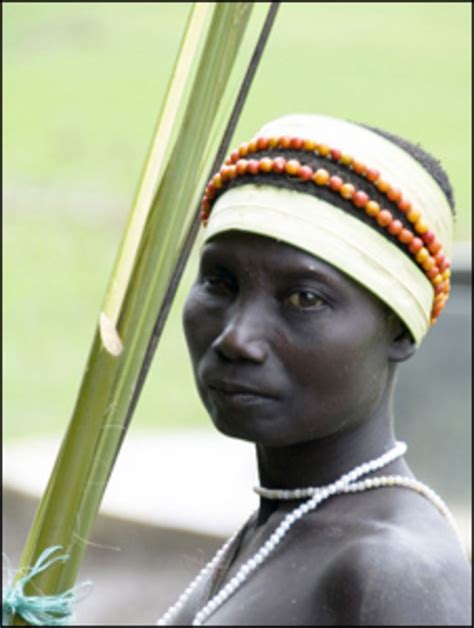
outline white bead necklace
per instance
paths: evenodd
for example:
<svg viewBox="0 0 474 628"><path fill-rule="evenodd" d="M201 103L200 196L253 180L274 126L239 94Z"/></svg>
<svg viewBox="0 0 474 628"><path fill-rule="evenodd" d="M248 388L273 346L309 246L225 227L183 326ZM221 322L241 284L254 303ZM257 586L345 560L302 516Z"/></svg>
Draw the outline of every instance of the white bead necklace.
<svg viewBox="0 0 474 628"><path fill-rule="evenodd" d="M323 501L336 494L358 492L380 487L400 486L414 490L429 499L447 519L457 536L464 550L464 546L455 522L443 500L431 488L416 480L398 475L370 478L357 482L359 478L384 466L403 455L407 449L406 443L398 442L393 448L378 458L354 468L333 483L322 487L312 487L292 490L270 489L259 487L253 488L259 495L269 499L288 500L309 497L308 501L300 505L286 516L269 538L251 558L244 563L230 581L196 613L192 625L202 625L212 613L216 611L245 581L248 577L272 552L295 522L314 509ZM238 535L238 530L222 547L185 590L174 605L170 607L158 621L156 625L167 625L184 606L200 582L214 569Z"/></svg>

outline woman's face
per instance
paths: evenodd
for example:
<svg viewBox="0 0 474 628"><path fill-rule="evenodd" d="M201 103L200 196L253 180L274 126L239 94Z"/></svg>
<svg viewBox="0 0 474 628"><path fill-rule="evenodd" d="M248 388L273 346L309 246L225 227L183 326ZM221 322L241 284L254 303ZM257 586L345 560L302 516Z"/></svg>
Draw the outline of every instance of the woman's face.
<svg viewBox="0 0 474 628"><path fill-rule="evenodd" d="M199 393L216 427L227 435L269 446L290 445L329 436L370 418L376 409L387 384L389 328L386 309L378 299L333 267L313 256L288 245L264 237L243 232L231 231L217 236L204 247L198 276L188 295L184 312L184 327Z"/></svg>

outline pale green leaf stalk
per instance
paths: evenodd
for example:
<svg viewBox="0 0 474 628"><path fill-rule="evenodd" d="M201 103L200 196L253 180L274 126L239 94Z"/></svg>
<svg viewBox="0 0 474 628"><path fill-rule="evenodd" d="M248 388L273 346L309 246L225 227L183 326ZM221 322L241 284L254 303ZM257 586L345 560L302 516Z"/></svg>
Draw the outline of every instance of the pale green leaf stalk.
<svg viewBox="0 0 474 628"><path fill-rule="evenodd" d="M35 577L29 593L59 594L74 585L92 525L94 521L126 428L125 422L148 343L187 229L205 184L205 179L233 101L228 86L234 65L234 79L230 85L237 85L235 71L243 72L242 64L235 65L241 42L248 25L253 3L195 3L190 16L131 215L111 279L71 420L27 541L19 569L19 578L46 548L59 544L70 557L66 562L55 564Z"/></svg>

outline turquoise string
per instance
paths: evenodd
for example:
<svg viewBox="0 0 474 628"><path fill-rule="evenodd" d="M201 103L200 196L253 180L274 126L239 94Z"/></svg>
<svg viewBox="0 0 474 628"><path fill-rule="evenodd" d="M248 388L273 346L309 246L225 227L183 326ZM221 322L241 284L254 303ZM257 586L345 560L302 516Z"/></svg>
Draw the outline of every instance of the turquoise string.
<svg viewBox="0 0 474 628"><path fill-rule="evenodd" d="M3 596L2 609L2 625L9 626L14 615L19 616L29 624L36 626L58 626L69 625L73 618L72 608L77 598L77 586L58 595L43 595L33 596L24 594L24 587L36 576L58 562L64 562L70 557L66 555L60 555L50 559L51 555L63 548L59 546L53 546L43 551L33 567L29 568L27 574L8 586Z"/></svg>

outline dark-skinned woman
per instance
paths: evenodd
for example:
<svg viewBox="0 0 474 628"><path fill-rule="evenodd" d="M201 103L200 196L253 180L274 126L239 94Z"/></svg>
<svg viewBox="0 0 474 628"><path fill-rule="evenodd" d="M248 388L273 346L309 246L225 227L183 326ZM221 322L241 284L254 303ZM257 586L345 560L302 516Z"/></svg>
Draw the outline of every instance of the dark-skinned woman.
<svg viewBox="0 0 474 628"><path fill-rule="evenodd" d="M255 443L259 475L260 507L218 553L160 620L159 625L470 625L470 566L456 532L456 525L443 501L432 489L416 479L403 458L407 446L394 436L393 397L398 364L410 358L442 311L450 292L449 258L452 238L453 198L448 178L437 162L418 147L385 132L326 116L292 115L268 123L253 140L235 149L207 186L202 205L203 245L199 273L185 304L184 325L198 390L213 423L223 434Z"/></svg>

